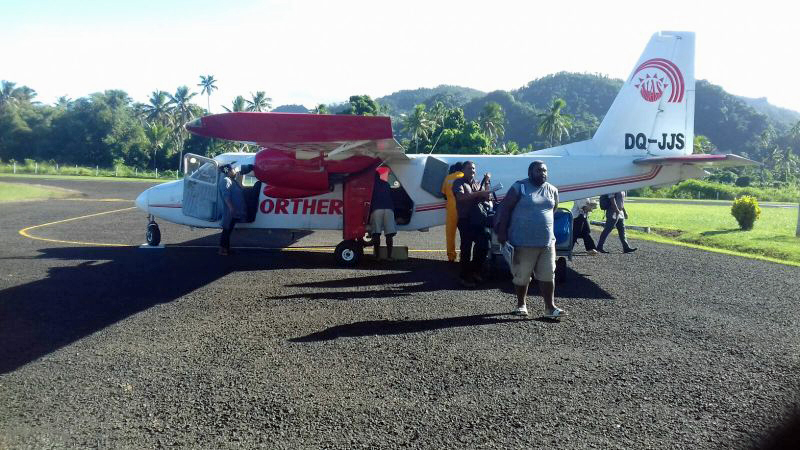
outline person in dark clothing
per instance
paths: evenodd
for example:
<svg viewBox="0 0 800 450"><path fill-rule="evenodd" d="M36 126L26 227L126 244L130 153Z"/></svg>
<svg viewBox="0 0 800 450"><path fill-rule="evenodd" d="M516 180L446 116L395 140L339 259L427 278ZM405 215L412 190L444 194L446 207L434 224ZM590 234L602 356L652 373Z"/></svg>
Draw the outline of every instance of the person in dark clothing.
<svg viewBox="0 0 800 450"><path fill-rule="evenodd" d="M594 208L597 204L593 202L588 198L584 198L575 200L571 211L573 218L573 240L572 244L573 248L579 238L583 240L586 251L588 255L598 255L592 236L588 220L588 215Z"/></svg>
<svg viewBox="0 0 800 450"><path fill-rule="evenodd" d="M394 207L389 184L381 178L379 173L376 171L371 203L370 222L375 259L379 257L380 240L381 232L385 233L388 260L393 260L393 238L396 233L396 224L394 212Z"/></svg>
<svg viewBox="0 0 800 450"><path fill-rule="evenodd" d="M485 174L480 185L475 178L476 170L475 162L469 161L464 161L462 169L464 176L453 183L453 192L455 196L458 215L457 227L459 231L460 241L460 282L467 287L475 287L477 282L483 282L481 272L488 251L490 238L485 226L471 223L470 218L470 211L477 203L489 200L491 193L487 188L490 181L490 174Z"/></svg>
<svg viewBox="0 0 800 450"><path fill-rule="evenodd" d="M226 176L220 178L218 185L218 189L223 202L222 209L223 209L221 225L222 225L222 231L220 239L219 252L220 255L227 256L231 253L230 248L230 237L236 223L247 219L247 212L243 188L236 179L237 173L230 164L226 164L220 167L220 171Z"/></svg>
<svg viewBox="0 0 800 450"><path fill-rule="evenodd" d="M601 253L609 253L604 248L604 244L611 231L616 227L620 240L622 244L624 253L632 253L638 249L630 246L626 239L624 220L629 217L624 207L624 199L627 194L623 191L606 195L610 204L606 210L606 222L603 230L599 238L597 246L597 251Z"/></svg>

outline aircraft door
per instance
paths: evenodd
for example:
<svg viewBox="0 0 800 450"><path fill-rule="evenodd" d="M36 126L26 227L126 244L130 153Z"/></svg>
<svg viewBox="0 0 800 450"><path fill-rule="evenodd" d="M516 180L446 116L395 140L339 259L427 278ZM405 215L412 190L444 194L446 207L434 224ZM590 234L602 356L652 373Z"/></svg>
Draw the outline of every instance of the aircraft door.
<svg viewBox="0 0 800 450"><path fill-rule="evenodd" d="M183 190L182 211L184 215L212 222L218 220L220 211L218 207L219 197L217 184L220 173L218 163L212 159L192 154L185 154L184 159L184 167L185 173Z"/></svg>

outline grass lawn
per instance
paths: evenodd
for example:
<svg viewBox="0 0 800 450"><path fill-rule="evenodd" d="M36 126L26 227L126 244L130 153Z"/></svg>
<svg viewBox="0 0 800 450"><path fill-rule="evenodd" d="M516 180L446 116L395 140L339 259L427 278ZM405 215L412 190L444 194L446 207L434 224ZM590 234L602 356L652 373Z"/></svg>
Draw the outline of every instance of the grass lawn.
<svg viewBox="0 0 800 450"><path fill-rule="evenodd" d="M102 181L106 182L125 181L148 182L167 182L172 180L161 178L157 179L153 178L136 178L114 177L92 176L83 176L77 175L73 176L69 175L46 175L24 174L18 174L0 173L0 178L30 178L51 179L70 180L93 181Z"/></svg>
<svg viewBox="0 0 800 450"><path fill-rule="evenodd" d="M0 203L17 202L22 201L39 200L71 197L79 194L74 191L52 187L48 187L37 185L31 185L12 183L4 183L0 182Z"/></svg>
<svg viewBox="0 0 800 450"><path fill-rule="evenodd" d="M625 203L630 217L626 222L630 225L648 226L656 232L649 234L631 231L631 237L664 242L679 242L759 256L800 265L800 238L794 236L798 218L797 208L762 208L760 217L751 231L742 231L730 212L730 206L708 204L704 205ZM598 209L592 212L591 220L604 220L603 212Z"/></svg>

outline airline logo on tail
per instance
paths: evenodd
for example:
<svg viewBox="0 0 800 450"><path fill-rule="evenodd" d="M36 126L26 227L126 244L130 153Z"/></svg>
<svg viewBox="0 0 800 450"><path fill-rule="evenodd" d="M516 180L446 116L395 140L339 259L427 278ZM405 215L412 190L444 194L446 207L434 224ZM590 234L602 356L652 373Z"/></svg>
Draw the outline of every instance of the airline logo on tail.
<svg viewBox="0 0 800 450"><path fill-rule="evenodd" d="M659 100L663 95L666 89L671 87L671 93L667 101L669 103L679 103L683 100L684 94L684 80L681 72L675 64L668 60L661 58L655 58L644 62L634 71L631 81L638 77L638 83L634 85L639 91L643 99L649 102L654 102Z"/></svg>

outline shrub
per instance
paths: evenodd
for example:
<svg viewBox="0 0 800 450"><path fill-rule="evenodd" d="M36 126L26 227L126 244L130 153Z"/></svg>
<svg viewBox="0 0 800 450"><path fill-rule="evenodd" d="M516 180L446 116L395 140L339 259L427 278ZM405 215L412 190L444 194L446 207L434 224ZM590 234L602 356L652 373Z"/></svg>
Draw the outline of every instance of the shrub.
<svg viewBox="0 0 800 450"><path fill-rule="evenodd" d="M734 200L731 210L731 213L737 221L742 230L752 230L754 223L759 217L761 211L758 205L757 198L745 195Z"/></svg>
<svg viewBox="0 0 800 450"><path fill-rule="evenodd" d="M738 178L737 178L735 182L736 186L742 187L746 187L750 186L751 182L751 177L747 176L742 176Z"/></svg>

